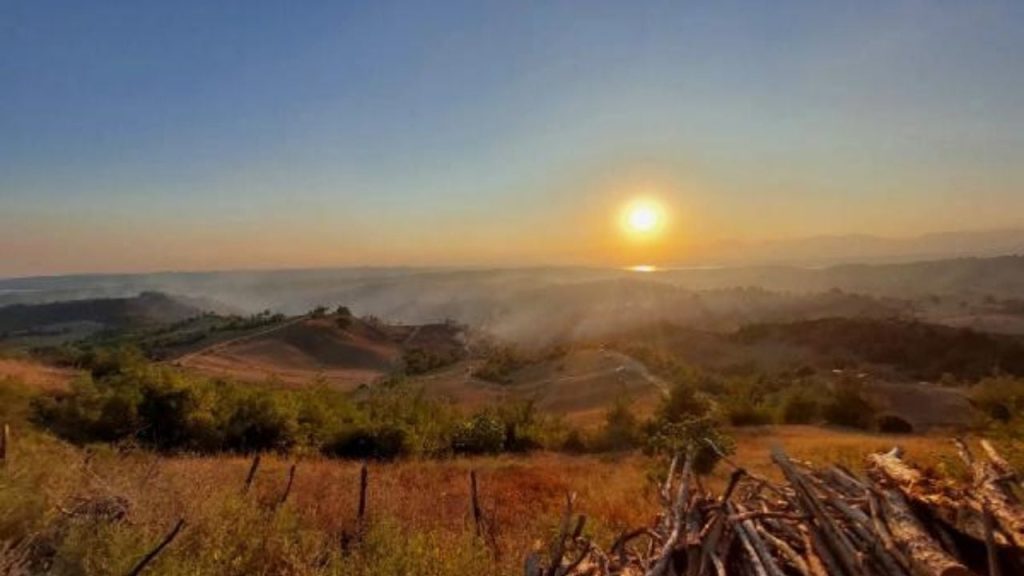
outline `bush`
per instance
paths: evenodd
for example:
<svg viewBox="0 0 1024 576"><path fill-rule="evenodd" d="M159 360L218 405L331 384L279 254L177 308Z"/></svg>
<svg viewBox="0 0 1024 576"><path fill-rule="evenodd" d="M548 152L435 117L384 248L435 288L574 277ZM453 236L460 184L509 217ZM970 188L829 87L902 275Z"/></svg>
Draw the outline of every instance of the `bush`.
<svg viewBox="0 0 1024 576"><path fill-rule="evenodd" d="M811 424L817 422L821 417L822 405L818 395L804 387L794 387L784 392L779 403L779 421L785 424Z"/></svg>
<svg viewBox="0 0 1024 576"><path fill-rule="evenodd" d="M387 460L409 454L410 450L407 441L407 432L402 428L392 425L355 427L342 433L331 443L325 448L325 452L330 455L349 458Z"/></svg>
<svg viewBox="0 0 1024 576"><path fill-rule="evenodd" d="M722 432L717 422L709 416L704 416L671 422L663 420L655 420L649 424L647 437L648 441L647 450L648 454L659 454L667 456L682 455L688 450L694 450L694 471L699 474L709 474L720 459L720 452L726 454L732 453L735 447L733 440Z"/></svg>
<svg viewBox="0 0 1024 576"><path fill-rule="evenodd" d="M480 379L502 384L507 384L511 382L511 374L528 363L529 359L515 348L510 346L494 347L489 351L483 364L473 372L473 376Z"/></svg>
<svg viewBox="0 0 1024 576"><path fill-rule="evenodd" d="M85 376L73 382L69 392L37 398L33 405L33 418L59 435L75 443L133 439L162 451L196 451L200 452L286 450L304 442L318 449L336 434L339 424L353 420L353 408L339 393L317 389L302 391L274 390L187 376L164 366L144 365L118 369L99 378Z"/></svg>
<svg viewBox="0 0 1024 576"><path fill-rule="evenodd" d="M970 399L975 406L993 420L1004 423L1013 419L1014 415L1021 414L1024 409L1024 380L1003 375L985 378L970 389Z"/></svg>
<svg viewBox="0 0 1024 576"><path fill-rule="evenodd" d="M467 454L491 454L501 452L505 446L506 429L502 422L497 418L487 413L480 413L461 425L456 431L451 444L456 453Z"/></svg>
<svg viewBox="0 0 1024 576"><path fill-rule="evenodd" d="M621 398L616 400L612 407L606 412L605 421L598 438L598 445L601 449L615 451L628 450L639 446L642 437L639 423L632 412L629 399Z"/></svg>
<svg viewBox="0 0 1024 576"><path fill-rule="evenodd" d="M735 399L731 401L723 404L723 410L726 420L733 426L760 426L770 424L772 420L770 411L765 407L744 399Z"/></svg>
<svg viewBox="0 0 1024 576"><path fill-rule="evenodd" d="M663 402L655 418L645 425L647 453L673 456L691 450L695 450L694 470L700 474L709 473L720 458L719 451L730 454L734 446L732 439L721 431L720 422L714 416L712 402L702 393L697 391L693 373L679 374L667 397Z"/></svg>
<svg viewBox="0 0 1024 576"><path fill-rule="evenodd" d="M836 382L829 398L822 407L822 413L825 420L830 424L861 429L868 429L873 425L876 408L863 394L861 385L853 381Z"/></svg>
<svg viewBox="0 0 1024 576"><path fill-rule="evenodd" d="M458 351L454 349L437 352L422 348L412 348L403 352L402 361L405 373L409 375L417 375L433 371L456 363L461 357Z"/></svg>
<svg viewBox="0 0 1024 576"><path fill-rule="evenodd" d="M575 454L580 454L588 451L588 443L583 433L578 428L573 428L567 433L563 442L560 447L562 451Z"/></svg>

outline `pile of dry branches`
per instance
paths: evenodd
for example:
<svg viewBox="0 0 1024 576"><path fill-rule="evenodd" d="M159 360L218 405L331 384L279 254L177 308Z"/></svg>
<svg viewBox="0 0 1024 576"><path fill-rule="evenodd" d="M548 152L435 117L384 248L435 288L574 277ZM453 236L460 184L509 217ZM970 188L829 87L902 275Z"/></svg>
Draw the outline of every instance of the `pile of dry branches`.
<svg viewBox="0 0 1024 576"><path fill-rule="evenodd" d="M693 469L693 451L688 452L679 471L675 458L660 493L663 509L652 526L625 532L604 550L584 535L585 516L574 516L574 497L568 497L559 533L544 560L538 552L526 558L526 576L620 575L625 576L683 576L748 574L757 576L892 575L1024 575L1024 508L1021 504L1021 480L989 442L981 441L985 459L976 458L964 443L957 440L958 451L974 477L970 484L930 476L902 461L899 449L868 456L866 479L840 466L816 468L789 458L779 447L771 455L785 478L784 484L751 475L727 460L734 469L724 493L716 496L703 491Z"/></svg>

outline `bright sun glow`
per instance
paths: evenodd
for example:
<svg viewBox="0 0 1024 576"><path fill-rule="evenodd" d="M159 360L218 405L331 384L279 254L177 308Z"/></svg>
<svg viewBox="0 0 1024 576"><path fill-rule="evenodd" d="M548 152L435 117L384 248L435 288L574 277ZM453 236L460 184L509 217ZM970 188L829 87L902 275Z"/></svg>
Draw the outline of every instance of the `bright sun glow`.
<svg viewBox="0 0 1024 576"><path fill-rule="evenodd" d="M649 237L654 235L663 227L664 215L662 207L654 201L644 199L633 201L625 207L622 216L622 225L625 231L635 237Z"/></svg>
<svg viewBox="0 0 1024 576"><path fill-rule="evenodd" d="M645 232L653 230L657 226L658 220L658 213L650 206L639 206L632 209L629 215L629 224L632 229L641 232Z"/></svg>

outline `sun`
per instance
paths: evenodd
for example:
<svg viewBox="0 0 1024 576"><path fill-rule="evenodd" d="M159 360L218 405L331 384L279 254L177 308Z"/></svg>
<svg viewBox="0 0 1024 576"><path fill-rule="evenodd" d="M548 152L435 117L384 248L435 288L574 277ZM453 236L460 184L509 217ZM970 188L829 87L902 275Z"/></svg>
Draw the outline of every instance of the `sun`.
<svg viewBox="0 0 1024 576"><path fill-rule="evenodd" d="M621 222L623 229L630 235L636 237L647 237L655 235L664 225L664 211L658 203L652 200L644 199L638 199L627 204L622 213Z"/></svg>
<svg viewBox="0 0 1024 576"><path fill-rule="evenodd" d="M629 226L635 231L640 232L648 232L654 230L657 226L659 218L657 211L650 206L637 206L630 211L628 217Z"/></svg>

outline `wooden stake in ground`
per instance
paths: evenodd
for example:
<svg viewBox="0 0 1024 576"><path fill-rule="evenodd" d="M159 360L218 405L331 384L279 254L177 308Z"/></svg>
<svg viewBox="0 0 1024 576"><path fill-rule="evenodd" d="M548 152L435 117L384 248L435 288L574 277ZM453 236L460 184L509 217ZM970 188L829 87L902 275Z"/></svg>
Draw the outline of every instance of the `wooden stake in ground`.
<svg viewBox="0 0 1024 576"><path fill-rule="evenodd" d="M128 576L139 576L149 563L151 563L178 535L185 524L185 519L180 519L168 535L133 568L128 574Z"/></svg>
<svg viewBox="0 0 1024 576"><path fill-rule="evenodd" d="M8 452L10 444L10 429L9 425L5 423L2 428L2 433L0 433L0 466L6 465L8 458Z"/></svg>
<svg viewBox="0 0 1024 576"><path fill-rule="evenodd" d="M482 535L482 514L478 497L478 487L476 471L471 469L470 474L471 504L471 508L473 516L476 536L479 537Z"/></svg>
<svg viewBox="0 0 1024 576"><path fill-rule="evenodd" d="M261 458L258 453L254 458L247 476L244 486L243 490L243 494L247 493L250 489L253 482L256 474L260 465Z"/></svg>
<svg viewBox="0 0 1024 576"><path fill-rule="evenodd" d="M360 488L358 510L358 522L361 528L365 520L366 507L366 502L368 483L368 472L367 465L363 462L360 473Z"/></svg>
<svg viewBox="0 0 1024 576"><path fill-rule="evenodd" d="M279 506L283 505L287 500L290 494L293 484L295 476L296 470L296 464L292 464L289 471L288 479L285 490L283 494L278 503L278 507Z"/></svg>

